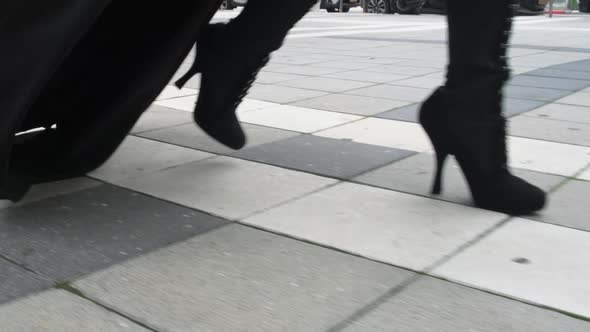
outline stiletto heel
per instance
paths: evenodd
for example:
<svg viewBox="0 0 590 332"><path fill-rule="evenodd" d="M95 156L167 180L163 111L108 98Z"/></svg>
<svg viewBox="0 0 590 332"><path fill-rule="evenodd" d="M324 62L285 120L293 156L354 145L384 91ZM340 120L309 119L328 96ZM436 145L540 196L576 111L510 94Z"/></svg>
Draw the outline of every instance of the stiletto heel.
<svg viewBox="0 0 590 332"><path fill-rule="evenodd" d="M186 73L180 78L175 82L175 86L181 90L184 86L192 77L201 72L201 67L198 56L197 58L196 56L193 64L187 73Z"/></svg>
<svg viewBox="0 0 590 332"><path fill-rule="evenodd" d="M436 170L435 177L432 189L432 194L435 195L440 195L440 194L442 190L442 175L445 162L448 155L448 154L449 153L445 152L436 151L436 160L437 166Z"/></svg>

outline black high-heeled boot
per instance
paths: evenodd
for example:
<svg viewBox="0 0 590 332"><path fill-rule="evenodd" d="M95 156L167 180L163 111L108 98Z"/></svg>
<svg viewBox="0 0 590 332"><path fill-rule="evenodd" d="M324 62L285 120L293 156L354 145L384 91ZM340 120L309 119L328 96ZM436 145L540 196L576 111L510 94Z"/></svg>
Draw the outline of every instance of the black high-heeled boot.
<svg viewBox="0 0 590 332"><path fill-rule="evenodd" d="M215 24L209 26L198 42L197 54L194 65L189 72L177 81L176 85L180 88L196 73L202 73L200 90L194 113L194 120L207 134L221 143L233 149L240 149L246 144L246 137L235 112L255 80L258 72L269 61L269 54L245 54L227 39L226 24Z"/></svg>
<svg viewBox="0 0 590 332"><path fill-rule="evenodd" d="M240 15L228 24L211 24L197 41L197 56L194 64L187 74L177 81L177 86L182 87L195 73L202 73L200 91L194 114L196 123L212 137L230 148L239 149L245 145L246 139L235 112L255 80L258 73L268 62L271 53L280 48L288 32L309 10L316 0L250 0Z"/></svg>
<svg viewBox="0 0 590 332"><path fill-rule="evenodd" d="M432 193L439 194L442 188L442 169L447 156L454 155L461 168L468 183L475 203L479 207L511 214L527 214L543 208L546 200L545 193L540 189L511 174L507 165L506 136L505 119L502 114L502 88L509 76L506 58L506 47L508 42L513 9L509 0L499 0L491 2L483 15L474 11L467 1L451 0L448 4L449 38L450 58L446 84L435 91L422 106L420 113L420 122L430 138L436 152L437 168Z"/></svg>

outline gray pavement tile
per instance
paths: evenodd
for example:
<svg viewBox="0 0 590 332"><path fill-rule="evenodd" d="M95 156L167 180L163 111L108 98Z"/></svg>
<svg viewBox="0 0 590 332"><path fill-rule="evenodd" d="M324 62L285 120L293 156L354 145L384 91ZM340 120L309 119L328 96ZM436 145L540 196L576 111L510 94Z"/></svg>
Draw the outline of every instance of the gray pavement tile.
<svg viewBox="0 0 590 332"><path fill-rule="evenodd" d="M577 176L578 179L582 179L588 181L590 181L590 164L588 168L587 168L579 174Z"/></svg>
<svg viewBox="0 0 590 332"><path fill-rule="evenodd" d="M528 112L542 106L547 103L543 101L534 100L530 100L511 98L504 98L503 102L504 108L504 113L507 117L511 117L520 114Z"/></svg>
<svg viewBox="0 0 590 332"><path fill-rule="evenodd" d="M374 300L389 289L412 277L412 273L392 267L239 225L232 225L95 274L76 282L75 286L86 295L159 330L178 331L324 331Z"/></svg>
<svg viewBox="0 0 590 332"><path fill-rule="evenodd" d="M50 287L54 284L50 280L43 278L16 265L0 257L0 305L4 303ZM0 322L2 315L2 311L0 308Z"/></svg>
<svg viewBox="0 0 590 332"><path fill-rule="evenodd" d="M571 313L580 317L590 318L590 287L587 282L590 275L590 266L587 262L590 249L590 232L519 218L514 218L434 269L432 273L443 278L509 297Z"/></svg>
<svg viewBox="0 0 590 332"><path fill-rule="evenodd" d="M537 139L549 141L587 146L590 146L590 124L564 121L558 121L550 119L526 116L519 116L509 120L509 131L510 135Z"/></svg>
<svg viewBox="0 0 590 332"><path fill-rule="evenodd" d="M301 55L295 56L277 55L273 55L271 59L270 63L274 64L283 65L308 65L320 63L324 61L324 60L317 59L309 57L299 56Z"/></svg>
<svg viewBox="0 0 590 332"><path fill-rule="evenodd" d="M71 279L123 261L130 258L224 225L224 221L195 211L119 188L108 185L98 187L29 204L25 206L0 210L0 253L31 268L35 271L59 281Z"/></svg>
<svg viewBox="0 0 590 332"><path fill-rule="evenodd" d="M365 82L382 83L386 83L399 80L406 79L412 76L407 75L403 75L381 72L373 72L362 70L357 70L355 71L348 71L340 73L330 74L324 76L337 79L343 79L359 81Z"/></svg>
<svg viewBox="0 0 590 332"><path fill-rule="evenodd" d="M576 91L584 88L590 85L590 80L569 79L549 77L536 76L528 75L528 72L527 75L523 74L514 76L508 83L509 85L522 86L536 87L561 90Z"/></svg>
<svg viewBox="0 0 590 332"><path fill-rule="evenodd" d="M433 90L444 84L444 79L431 77L419 76L420 77L415 77L407 79L395 81L387 84L393 85L404 86L423 88Z"/></svg>
<svg viewBox="0 0 590 332"><path fill-rule="evenodd" d="M330 94L330 95L314 98L293 103L292 105L297 106L332 111L358 115L370 116L379 113L407 105L410 103L408 102L380 98L342 94Z"/></svg>
<svg viewBox="0 0 590 332"><path fill-rule="evenodd" d="M339 79L328 78L320 77L308 77L302 79L292 80L284 82L278 83L278 85L282 86L329 92L343 92L357 89L369 86L374 85L374 83L367 82L363 82Z"/></svg>
<svg viewBox="0 0 590 332"><path fill-rule="evenodd" d="M299 239L303 239L379 261L419 271L424 271L490 229L507 217L503 214L488 211L379 188L346 182L333 186L244 219L244 223Z"/></svg>
<svg viewBox="0 0 590 332"><path fill-rule="evenodd" d="M256 82L256 83L265 84L272 84L303 78L305 77L301 75L288 74L282 73L277 73L264 71L263 73L262 71L257 75Z"/></svg>
<svg viewBox="0 0 590 332"><path fill-rule="evenodd" d="M301 75L310 76L317 76L336 73L351 69L329 68L322 67L300 66L278 65L274 66L265 67L264 70L265 71L280 73Z"/></svg>
<svg viewBox="0 0 590 332"><path fill-rule="evenodd" d="M311 65L311 67L330 68L337 68L347 70L359 70L371 68L375 68L381 65L377 64L374 64L362 62L352 61L330 61L318 63Z"/></svg>
<svg viewBox="0 0 590 332"><path fill-rule="evenodd" d="M526 304L459 285L428 277L423 277L344 329L345 332L360 331L372 331L455 332L462 331L495 332L499 331L512 332L532 331L539 332L570 331L575 332L589 331L590 327L590 322L576 319L562 314Z"/></svg>
<svg viewBox="0 0 590 332"><path fill-rule="evenodd" d="M549 67L549 69L567 70L576 71L583 71L590 72L590 60L579 60L581 61L577 61L564 64L557 65Z"/></svg>
<svg viewBox="0 0 590 332"><path fill-rule="evenodd" d="M200 89L201 81L201 76L199 75L197 75L185 83L185 87L188 88L196 89ZM173 83L182 76L178 76L174 81L171 82Z"/></svg>
<svg viewBox="0 0 590 332"><path fill-rule="evenodd" d="M424 152L431 149L431 144L426 134L419 124L414 123L369 117L364 119L315 133L315 135L329 138L349 140L360 143L382 146L399 149Z"/></svg>
<svg viewBox="0 0 590 332"><path fill-rule="evenodd" d="M511 167L545 173L571 177L575 175L590 164L590 148L583 146L552 142L548 141L512 136L508 136L507 141L509 156L508 160Z"/></svg>
<svg viewBox="0 0 590 332"><path fill-rule="evenodd" d="M434 156L428 153L422 153L381 168L360 176L354 179L355 181L393 190L430 197L435 197L443 200L472 206L473 204L469 188L463 176L462 172L454 158L448 159L444 170L443 185L443 190L442 194L438 196L434 196L430 193L435 167L435 160ZM563 179L562 177L541 173L515 169L513 169L514 174L521 177L545 190L548 190L558 185Z"/></svg>
<svg viewBox="0 0 590 332"><path fill-rule="evenodd" d="M581 91L567 96L563 98L556 101L558 103L581 106L590 107L590 93L589 93L585 91Z"/></svg>
<svg viewBox="0 0 590 332"><path fill-rule="evenodd" d="M176 86L172 85L168 85L164 87L164 88L160 93L160 95L155 99L157 100L161 100L170 99L188 96L194 96L198 94L199 90L189 88L185 88L179 89Z"/></svg>
<svg viewBox="0 0 590 332"><path fill-rule="evenodd" d="M219 154L227 154L235 151L217 142L193 124L189 124L171 128L144 133L139 136L157 140L168 143L196 149ZM278 129L242 123L247 136L247 143L246 147L251 147L272 142L299 135L299 133Z"/></svg>
<svg viewBox="0 0 590 332"><path fill-rule="evenodd" d="M556 224L590 231L590 207L588 204L588 197L590 197L590 181L571 180L550 195L548 208L541 214L530 217L530 219L538 220Z"/></svg>
<svg viewBox="0 0 590 332"><path fill-rule="evenodd" d="M246 112L240 115L240 120L245 123L304 133L312 133L356 121L362 119L362 116L321 110L300 107L288 105L277 105L279 106L268 107Z"/></svg>
<svg viewBox="0 0 590 332"><path fill-rule="evenodd" d="M404 60L395 64L401 66L410 66L415 67L428 68L440 70L444 69L447 65L447 60L439 58L431 59L414 59Z"/></svg>
<svg viewBox="0 0 590 332"><path fill-rule="evenodd" d="M0 209L10 207L19 206L38 201L48 198L75 192L101 185L101 182L85 177L76 178L54 182L40 184L33 186L24 198L19 203L14 203L4 200L0 200Z"/></svg>
<svg viewBox="0 0 590 332"><path fill-rule="evenodd" d="M509 117L530 111L539 107L545 104L545 102L539 101L510 98L504 98L504 112L507 117ZM376 117L394 120L413 122L418 122L418 115L420 103L416 103L411 105L386 112L376 115Z"/></svg>
<svg viewBox="0 0 590 332"><path fill-rule="evenodd" d="M303 196L334 184L337 180L236 158L224 157L216 157L147 175L140 178L123 180L116 183L121 186L175 203L232 220L240 219Z"/></svg>
<svg viewBox="0 0 590 332"><path fill-rule="evenodd" d="M440 69L432 68L415 67L407 66L402 66L395 64L390 65L384 65L373 67L366 69L366 71L375 72L379 72L396 74L403 75L420 76L434 73L440 71Z"/></svg>
<svg viewBox="0 0 590 332"><path fill-rule="evenodd" d="M100 307L85 299L62 290L53 290L0 306L0 325L3 331L10 332L56 331L63 332L105 332L147 332L150 331L117 314Z"/></svg>
<svg viewBox="0 0 590 332"><path fill-rule="evenodd" d="M235 153L231 156L307 172L320 175L346 179L378 167L412 155L415 152L385 147L358 143L349 141L309 135L303 135L269 144L262 145Z"/></svg>
<svg viewBox="0 0 590 332"><path fill-rule="evenodd" d="M192 113L156 105L152 105L140 118L131 131L131 133L137 133L159 129L170 127L193 122L193 118Z"/></svg>
<svg viewBox="0 0 590 332"><path fill-rule="evenodd" d="M255 84L250 90L247 98L284 104L306 99L317 97L328 94L327 92L289 87L273 85Z"/></svg>
<svg viewBox="0 0 590 332"><path fill-rule="evenodd" d="M536 76L554 77L558 78L575 79L590 81L590 72L586 71L579 71L565 70L553 69L549 68L538 69L526 73L527 75Z"/></svg>
<svg viewBox="0 0 590 332"><path fill-rule="evenodd" d="M412 102L422 102L431 92L431 90L419 88L398 86L396 86L383 84L359 89L349 92L349 94L391 99L396 100Z"/></svg>
<svg viewBox="0 0 590 332"><path fill-rule="evenodd" d="M159 142L155 140L143 138L135 136L127 136L114 154L100 167L88 173L88 176L105 182L112 183L120 179L137 177L172 167L213 157L216 155L175 145Z"/></svg>
<svg viewBox="0 0 590 332"><path fill-rule="evenodd" d="M590 107L552 103L551 103L527 113L525 116L529 116L533 117L563 121L579 122L580 123L590 124Z"/></svg>
<svg viewBox="0 0 590 332"><path fill-rule="evenodd" d="M508 85L505 89L505 95L506 97L522 99L543 101L550 102L566 96L572 93L569 91L534 87L516 86Z"/></svg>
<svg viewBox="0 0 590 332"><path fill-rule="evenodd" d="M375 115L375 117L394 120L413 122L418 123L418 116L419 110L421 103L415 103L406 106L395 109L382 113Z"/></svg>

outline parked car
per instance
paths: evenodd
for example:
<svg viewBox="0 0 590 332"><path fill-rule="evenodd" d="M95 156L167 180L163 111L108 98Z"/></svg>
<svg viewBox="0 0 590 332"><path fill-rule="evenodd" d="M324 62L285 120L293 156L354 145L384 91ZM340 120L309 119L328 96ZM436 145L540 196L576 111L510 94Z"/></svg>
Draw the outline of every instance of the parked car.
<svg viewBox="0 0 590 332"><path fill-rule="evenodd" d="M543 14L545 10L545 8L547 1L545 0L520 0L519 8L516 9L516 14L519 15L536 15Z"/></svg>
<svg viewBox="0 0 590 332"><path fill-rule="evenodd" d="M366 0L363 8L365 12L372 13L379 13L384 14L389 13L412 14L418 14L423 12L428 13L444 13L447 0ZM548 0L520 0L518 5L515 9L517 15L534 15L543 14L545 5Z"/></svg>
<svg viewBox="0 0 590 332"><path fill-rule="evenodd" d="M220 10L232 10L239 6L245 6L247 2L247 0L223 0L220 6Z"/></svg>
<svg viewBox="0 0 590 332"><path fill-rule="evenodd" d="M579 0L579 11L582 12L586 13L590 13L590 0Z"/></svg>
<svg viewBox="0 0 590 332"><path fill-rule="evenodd" d="M366 0L365 2L364 11L370 13L388 14L389 13L412 14L419 14L422 10L425 5L429 5L429 0ZM432 0L437 3L442 1L440 0Z"/></svg>
<svg viewBox="0 0 590 332"><path fill-rule="evenodd" d="M321 0L320 3L320 9L326 9L329 13L338 12L340 9L340 0ZM361 0L341 0L344 2L342 3L343 7L342 12L346 13L347 12L352 8L357 7L361 5Z"/></svg>

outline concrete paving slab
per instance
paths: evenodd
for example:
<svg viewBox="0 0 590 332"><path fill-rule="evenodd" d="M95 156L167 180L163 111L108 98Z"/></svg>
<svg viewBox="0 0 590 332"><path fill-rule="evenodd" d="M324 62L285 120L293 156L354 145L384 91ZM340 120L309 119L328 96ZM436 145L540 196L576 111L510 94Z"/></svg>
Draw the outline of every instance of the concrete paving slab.
<svg viewBox="0 0 590 332"><path fill-rule="evenodd" d="M587 263L590 250L590 232L583 231L521 219L515 219L433 271L435 274L465 284L530 302L561 310L588 318L590 317L590 287L587 282L590 277L590 267Z"/></svg>
<svg viewBox="0 0 590 332"><path fill-rule="evenodd" d="M566 176L573 176L587 166L590 162L590 150L588 147L559 143L516 137L508 137L508 142L509 162L511 167L540 172L551 174Z"/></svg>
<svg viewBox="0 0 590 332"><path fill-rule="evenodd" d="M244 159L306 172L318 175L346 179L378 167L407 157L413 154L414 152L341 140L308 135L302 135L296 137L248 149L232 154L232 156Z"/></svg>
<svg viewBox="0 0 590 332"><path fill-rule="evenodd" d="M416 270L423 270L430 266L505 218L503 214L496 213L411 195L356 184L344 183L321 191L268 211L248 218L244 222L259 227L342 250L380 261Z"/></svg>
<svg viewBox="0 0 590 332"><path fill-rule="evenodd" d="M187 112L156 105L154 104L142 115L131 131L132 134L138 133L171 127L183 124L192 123L193 119L192 114Z"/></svg>
<svg viewBox="0 0 590 332"><path fill-rule="evenodd" d="M193 124L189 124L171 128L149 132L141 134L141 137L148 138L168 143L195 149L218 154L226 154L233 153L234 151L211 138L204 132ZM278 129L248 124L243 123L242 126L247 136L247 141L246 148L268 143L299 135L299 133Z"/></svg>
<svg viewBox="0 0 590 332"><path fill-rule="evenodd" d="M0 210L0 254L27 266L31 269L56 281L70 280L79 276L104 268L150 251L224 225L224 221L198 212L109 185L98 187L29 204L24 206Z"/></svg>
<svg viewBox="0 0 590 332"><path fill-rule="evenodd" d="M148 332L149 330L142 327L123 317L98 306L89 301L62 290L52 290L1 306L0 307L0 325L4 331L18 332L33 331L44 331L77 332L81 331L96 332L110 331L115 332Z"/></svg>
<svg viewBox="0 0 590 332"><path fill-rule="evenodd" d="M333 184L336 180L321 177L285 169L228 157L217 157L148 175L140 178L118 181L118 185L169 201L230 219L237 219L291 200Z"/></svg>
<svg viewBox="0 0 590 332"><path fill-rule="evenodd" d="M75 285L87 295L160 330L173 331L323 331L372 301L390 288L411 277L412 273L388 266L257 230L235 225L198 237L80 280Z"/></svg>
<svg viewBox="0 0 590 332"><path fill-rule="evenodd" d="M330 138L351 140L355 142L389 147L394 148L419 152L423 152L431 149L430 141L422 129L418 124L401 121L373 118L366 119L347 124L316 133L316 135Z"/></svg>
<svg viewBox="0 0 590 332"><path fill-rule="evenodd" d="M466 331L489 332L505 331L514 332L527 331L550 332L562 330L581 332L590 329L590 323L561 314L504 298L463 286L428 277L423 277L366 315L343 330L347 332L358 331L380 331L447 332Z"/></svg>
<svg viewBox="0 0 590 332"><path fill-rule="evenodd" d="M121 179L137 177L160 170L181 165L187 163L209 158L213 157L213 154L164 143L149 139L132 136L128 136L118 149L105 164L96 170L89 173L89 176L107 182L114 182Z"/></svg>
<svg viewBox="0 0 590 332"><path fill-rule="evenodd" d="M534 117L554 120L561 121L568 121L582 123L586 124L590 124L590 107L579 106L551 103L534 110L527 113L526 116L530 116Z"/></svg>
<svg viewBox="0 0 590 332"><path fill-rule="evenodd" d="M410 102L392 100L388 99L360 96L345 94L331 94L329 95L310 99L294 103L293 106L296 106L345 113L366 116L370 116L379 113L405 106Z"/></svg>
<svg viewBox="0 0 590 332"><path fill-rule="evenodd" d="M339 113L287 105L279 105L279 106L261 109L247 112L240 116L240 120L247 123L298 132L305 133L311 133L356 121L363 118L356 115Z"/></svg>
<svg viewBox="0 0 590 332"><path fill-rule="evenodd" d="M328 92L344 92L354 90L373 85L375 83L367 82L363 82L339 79L320 77L310 77L301 79L291 80L284 82L278 83L278 85L283 86Z"/></svg>
<svg viewBox="0 0 590 332"><path fill-rule="evenodd" d="M1 257L0 258L0 280L3 280L0 283L0 308L2 308L2 304L33 293L38 292L44 289L50 288L54 284L49 279L42 277L8 261ZM0 321L2 320L2 309L0 309Z"/></svg>
<svg viewBox="0 0 590 332"><path fill-rule="evenodd" d="M590 124L586 124L577 122L561 121L556 121L551 119L526 116L519 116L509 120L508 131L510 135L562 143L586 146L590 146Z"/></svg>
<svg viewBox="0 0 590 332"><path fill-rule="evenodd" d="M590 192L590 182L586 181L570 180L550 196L550 203L547 209L540 214L531 216L530 219L543 221L554 224L590 231L590 220L588 217L590 214L590 208L587 203Z"/></svg>
<svg viewBox="0 0 590 332"><path fill-rule="evenodd" d="M556 101L556 103L568 104L581 106L590 107L590 93L586 92L577 92L579 93L572 94Z"/></svg>

